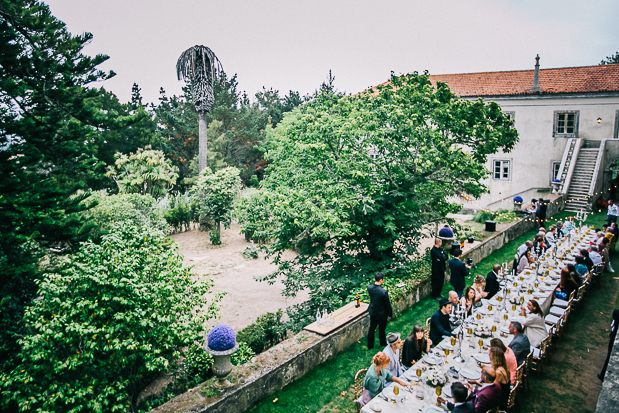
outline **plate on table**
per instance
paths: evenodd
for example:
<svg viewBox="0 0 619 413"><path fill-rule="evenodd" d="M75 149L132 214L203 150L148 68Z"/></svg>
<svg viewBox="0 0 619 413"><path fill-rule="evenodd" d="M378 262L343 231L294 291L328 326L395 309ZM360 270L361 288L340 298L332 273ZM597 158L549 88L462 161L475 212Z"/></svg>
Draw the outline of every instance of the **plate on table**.
<svg viewBox="0 0 619 413"><path fill-rule="evenodd" d="M459 371L461 376L467 379L473 380L477 380L481 379L481 373L482 372L464 368Z"/></svg>
<svg viewBox="0 0 619 413"><path fill-rule="evenodd" d="M376 404L370 404L369 407L372 411L377 412L382 412L382 408Z"/></svg>
<svg viewBox="0 0 619 413"><path fill-rule="evenodd" d="M423 362L431 365L435 365L440 364L441 359L435 356L426 354L423 358Z"/></svg>
<svg viewBox="0 0 619 413"><path fill-rule="evenodd" d="M484 315L487 315L491 313L487 308L485 308L481 307L477 309L476 312L477 313Z"/></svg>
<svg viewBox="0 0 619 413"><path fill-rule="evenodd" d="M408 380L414 382L418 382L422 379L421 378L416 376L416 372L417 368L413 367L411 367L404 373L404 377Z"/></svg>
<svg viewBox="0 0 619 413"><path fill-rule="evenodd" d="M395 384L385 387L382 391L382 395L388 399L389 400L395 400L399 401L403 400L406 396L407 395L403 394L404 389L400 386L399 385L394 383ZM395 386L401 387L398 395L397 396L395 395L393 390Z"/></svg>
<svg viewBox="0 0 619 413"><path fill-rule="evenodd" d="M437 406L433 405L426 405L421 409L422 413L445 413L445 410Z"/></svg>
<svg viewBox="0 0 619 413"><path fill-rule="evenodd" d="M492 298L494 299L489 300L488 303L494 306L498 306L500 304L497 299Z"/></svg>
<svg viewBox="0 0 619 413"><path fill-rule="evenodd" d="M485 364L489 364L491 363L490 358L487 353L474 353L472 356L474 359L481 363Z"/></svg>
<svg viewBox="0 0 619 413"><path fill-rule="evenodd" d="M440 342L438 346L439 347L444 350L445 349L453 350L453 347L450 342L450 339L448 339Z"/></svg>
<svg viewBox="0 0 619 413"><path fill-rule="evenodd" d="M446 385L442 387L442 391L443 395L449 398L452 398L451 387L450 385Z"/></svg>

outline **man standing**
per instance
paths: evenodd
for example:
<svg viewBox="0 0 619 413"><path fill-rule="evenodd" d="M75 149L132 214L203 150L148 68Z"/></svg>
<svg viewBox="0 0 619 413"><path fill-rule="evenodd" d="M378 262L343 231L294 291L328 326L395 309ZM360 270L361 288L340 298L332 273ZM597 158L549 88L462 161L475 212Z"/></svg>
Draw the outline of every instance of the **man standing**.
<svg viewBox="0 0 619 413"><path fill-rule="evenodd" d="M538 201L538 205L536 211L536 216L538 221L539 227L541 227L545 228L545 224L547 207L546 203L541 197Z"/></svg>
<svg viewBox="0 0 619 413"><path fill-rule="evenodd" d="M381 286L384 282L384 275L381 273L375 273L375 282L367 287L370 299L368 311L370 315L370 324L368 336L368 349L372 349L374 345L376 327L378 326L379 332L379 340L381 346L387 346L386 335L385 337L388 318L393 316L392 309L387 291Z"/></svg>
<svg viewBox="0 0 619 413"><path fill-rule="evenodd" d="M523 334L523 328L520 322L512 321L509 327L509 332L515 336L509 346L513 351L516 358L517 364L519 366L525 361L528 355L531 351L530 348L531 348L529 340L527 336Z"/></svg>
<svg viewBox="0 0 619 413"><path fill-rule="evenodd" d="M492 271L487 274L486 280L486 284L484 290L488 294L485 298L490 299L500 290L500 284L498 280L498 272L501 268L499 264L495 264Z"/></svg>
<svg viewBox="0 0 619 413"><path fill-rule="evenodd" d="M449 317L451 310L451 303L446 299L442 299L439 304L439 310L436 311L431 318L430 334L430 340L434 343L438 344L443 338L443 336L455 336L451 331L451 327Z"/></svg>
<svg viewBox="0 0 619 413"><path fill-rule="evenodd" d="M450 271L451 273L450 282L457 294L461 299L463 291L465 287L465 278L468 276L471 266L464 263L460 260L462 253L461 249L456 249L453 254L454 258L450 259L449 262Z"/></svg>
<svg viewBox="0 0 619 413"><path fill-rule="evenodd" d="M431 297L433 299L437 299L441 297L441 291L444 283L446 266L446 262L448 259L447 253L441 248L442 244L442 240L439 238L435 238L435 243L431 250L432 269L431 280L431 290L432 288Z"/></svg>
<svg viewBox="0 0 619 413"><path fill-rule="evenodd" d="M400 352L403 345L400 334L390 332L387 336L387 342L388 344L383 351L389 358L390 360L389 366L385 369L393 376L396 377L400 377L404 373L404 369L402 367L400 363Z"/></svg>
<svg viewBox="0 0 619 413"><path fill-rule="evenodd" d="M616 206L613 200L609 200L608 203L608 208L607 223L609 226L613 222L617 222L617 217L619 214L619 209L617 205Z"/></svg>

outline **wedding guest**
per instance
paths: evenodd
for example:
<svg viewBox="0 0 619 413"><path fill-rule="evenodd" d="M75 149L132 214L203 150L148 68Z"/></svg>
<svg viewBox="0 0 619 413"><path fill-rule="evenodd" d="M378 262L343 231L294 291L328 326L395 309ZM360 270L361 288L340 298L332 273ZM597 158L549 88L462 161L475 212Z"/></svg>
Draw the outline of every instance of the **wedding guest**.
<svg viewBox="0 0 619 413"><path fill-rule="evenodd" d="M491 367L485 366L482 369L482 375L481 382L469 380L469 388L471 384L476 384L482 386L472 391L469 397L474 403L475 413L486 413L498 407L501 401L502 393L501 387L499 383L495 383L496 377L495 371Z"/></svg>
<svg viewBox="0 0 619 413"><path fill-rule="evenodd" d="M486 280L481 275L477 275L474 280L474 282L472 286L475 291L475 302L479 301L483 298L487 298L488 294L488 293L484 291Z"/></svg>
<svg viewBox="0 0 619 413"><path fill-rule="evenodd" d="M518 367L516 356L511 348L505 346L505 345L500 338L493 338L490 342L490 347L488 351L488 355L490 356L490 350L495 347L500 349L503 353L510 372L510 381L513 385L515 379L515 375Z"/></svg>
<svg viewBox="0 0 619 413"><path fill-rule="evenodd" d="M488 295L484 298L490 299L495 296L495 295L500 289L500 284L498 280L498 274L501 267L497 264L495 264L492 271L487 274L486 279L486 284L484 290ZM528 240L527 243L531 243Z"/></svg>
<svg viewBox="0 0 619 413"><path fill-rule="evenodd" d="M545 236L545 240L546 246L547 244L549 248L553 248L557 241L556 234L556 227L553 225L551 225L548 230Z"/></svg>
<svg viewBox="0 0 619 413"><path fill-rule="evenodd" d="M513 351L517 361L517 365L519 366L523 363L530 352L530 348L531 346L527 336L523 334L523 328L520 322L512 321L509 326L509 332L515 336L509 346Z"/></svg>
<svg viewBox="0 0 619 413"><path fill-rule="evenodd" d="M518 264L517 273L519 274L527 267L534 262L533 258L531 256L531 251L527 250L524 254L520 256L518 260Z"/></svg>
<svg viewBox="0 0 619 413"><path fill-rule="evenodd" d="M561 272L561 279L559 285L555 291L555 296L559 298L564 300L568 300L572 292L578 289L578 283L573 279L572 275L568 269L564 268Z"/></svg>
<svg viewBox="0 0 619 413"><path fill-rule="evenodd" d="M465 291L460 301L460 306L465 312L464 317L468 317L468 316L472 315L473 309L473 305L475 302L475 295L476 297L475 290L469 286Z"/></svg>
<svg viewBox="0 0 619 413"><path fill-rule="evenodd" d="M420 325L415 325L411 333L404 342L402 352L402 364L409 369L414 363L422 358L424 353L429 353L432 345L432 340L424 338L424 328Z"/></svg>
<svg viewBox="0 0 619 413"><path fill-rule="evenodd" d="M575 280L579 287L582 285L582 278L580 274L576 271L576 269L575 265L571 264L567 264L566 267L569 272L570 272L570 276Z"/></svg>
<svg viewBox="0 0 619 413"><path fill-rule="evenodd" d="M523 305L521 308L521 323L524 328L523 332L529 339L530 346L538 348L543 340L547 337L548 333L545 326L544 315L537 301L535 300L530 300L527 304L527 309Z"/></svg>
<svg viewBox="0 0 619 413"><path fill-rule="evenodd" d="M538 256L542 254L546 251L547 247L544 241L544 236L542 235L536 235L534 239L533 246L533 252L534 250L537 256Z"/></svg>
<svg viewBox="0 0 619 413"><path fill-rule="evenodd" d="M450 291L448 295L448 299L451 304L451 310L449 318L450 324L452 330L456 328L461 324L461 320L458 314L460 311L460 301L458 295L455 291Z"/></svg>
<svg viewBox="0 0 619 413"><path fill-rule="evenodd" d="M454 413L475 413L474 405L472 401L467 401L468 393L468 389L462 383L458 382L454 382L451 386L451 393L454 400L453 404L449 403L442 397L437 398L438 402L441 403L449 408L448 403L453 408L449 409Z"/></svg>
<svg viewBox="0 0 619 413"><path fill-rule="evenodd" d="M596 246L592 244L589 248L588 255L592 263L592 267L599 264L603 263L603 259L601 255L600 255ZM581 254L582 256L582 252L581 250ZM586 262L586 257L585 260Z"/></svg>
<svg viewBox="0 0 619 413"><path fill-rule="evenodd" d="M588 272L588 268L586 267L584 258L580 255L575 257L575 264L576 262L575 268L576 272L580 273L581 278Z"/></svg>
<svg viewBox="0 0 619 413"><path fill-rule="evenodd" d="M431 319L430 334L430 338L433 343L439 343L443 338L443 336L455 336L452 332L451 326L449 320L449 315L451 312L451 304L449 300L445 299L440 301L439 305L439 309L432 315Z"/></svg>
<svg viewBox="0 0 619 413"><path fill-rule="evenodd" d="M533 242L531 241L526 241L526 242L519 247L518 246L517 253L519 256L523 254L527 249L531 249L533 246Z"/></svg>
<svg viewBox="0 0 619 413"><path fill-rule="evenodd" d="M461 248L460 250L459 248L454 250L453 254L453 258L449 260L450 275L450 282L454 289L457 293L460 298L466 285L465 278L469 275L469 271L471 268L471 266L462 262L460 258L462 254Z"/></svg>
<svg viewBox="0 0 619 413"><path fill-rule="evenodd" d="M496 347L490 348L490 355L491 365L494 370L496 375L495 382L500 385L502 394L499 406L499 410L507 410L507 406L510 390L510 386L511 382L509 370L503 351Z"/></svg>
<svg viewBox="0 0 619 413"><path fill-rule="evenodd" d="M580 252L580 256L582 256L584 260L584 263L588 270L589 271L593 270L594 264L587 249L581 249ZM601 256L600 259L601 261Z"/></svg>
<svg viewBox="0 0 619 413"><path fill-rule="evenodd" d="M442 244L442 240L439 238L435 238L435 243L431 250L432 269L431 278L431 299L439 299L441 296L441 290L442 290L445 278L446 262L448 259L447 253L441 248Z"/></svg>
<svg viewBox="0 0 619 413"><path fill-rule="evenodd" d="M373 358L371 367L369 367L365 377L363 386L368 392L369 399L364 403L368 402L381 392L385 386L385 382L395 382L404 387L410 386L411 385L390 374L386 369L389 365L390 361L389 357L382 352L378 352Z"/></svg>
<svg viewBox="0 0 619 413"><path fill-rule="evenodd" d="M388 344L383 351L390 359L390 363L386 370L393 376L398 377L405 373L400 363L400 351L403 344L400 333L389 332L386 338Z"/></svg>
<svg viewBox="0 0 619 413"><path fill-rule="evenodd" d="M378 327L379 333L379 341L381 346L386 346L387 344L385 335L388 318L393 316L393 314L388 293L382 286L384 282L384 275L378 272L374 276L375 280L374 284L368 285L367 288L370 299L370 303L368 308L368 312L370 315L370 323L368 337L368 349L372 349L374 345L376 328Z"/></svg>
<svg viewBox="0 0 619 413"><path fill-rule="evenodd" d="M613 200L609 200L608 203L607 224L609 225L613 222L617 222L617 217L619 214L619 209L617 205L616 206Z"/></svg>

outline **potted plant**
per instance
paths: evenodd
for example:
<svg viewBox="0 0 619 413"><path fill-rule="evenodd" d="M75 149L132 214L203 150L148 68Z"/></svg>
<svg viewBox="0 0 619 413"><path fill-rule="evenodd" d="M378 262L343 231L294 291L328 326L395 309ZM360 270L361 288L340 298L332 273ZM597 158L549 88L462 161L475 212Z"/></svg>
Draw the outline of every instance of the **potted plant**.
<svg viewBox="0 0 619 413"><path fill-rule="evenodd" d="M474 243L475 239L475 235L476 233L474 232L469 235L467 239L468 243Z"/></svg>
<svg viewBox="0 0 619 413"><path fill-rule="evenodd" d="M561 180L559 179L555 179L554 181L553 179L552 185L553 191L552 189L553 194L558 194L559 189L561 185Z"/></svg>
<svg viewBox="0 0 619 413"><path fill-rule="evenodd" d="M218 382L217 387L226 387L232 385L229 381L225 379L232 369L231 355L237 351L239 347L236 341L236 335L234 331L230 326L224 324L219 324L212 328L207 337L207 342L205 346L205 351L213 356L214 362L212 368L214 375L218 377Z"/></svg>
<svg viewBox="0 0 619 413"><path fill-rule="evenodd" d="M521 196L515 196L513 199L514 212L520 212L522 207L523 199Z"/></svg>

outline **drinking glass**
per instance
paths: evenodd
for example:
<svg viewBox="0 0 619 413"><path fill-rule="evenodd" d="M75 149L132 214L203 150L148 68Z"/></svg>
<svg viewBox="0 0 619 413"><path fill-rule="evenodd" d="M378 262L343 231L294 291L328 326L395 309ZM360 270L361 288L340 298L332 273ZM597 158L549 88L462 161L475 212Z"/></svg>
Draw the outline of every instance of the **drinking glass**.
<svg viewBox="0 0 619 413"><path fill-rule="evenodd" d="M483 339L480 338L478 341L479 347L480 347L479 352L481 353L482 348L483 344Z"/></svg>
<svg viewBox="0 0 619 413"><path fill-rule="evenodd" d="M419 377L420 378L422 374L422 370L421 368L417 368L416 373L417 377Z"/></svg>
<svg viewBox="0 0 619 413"><path fill-rule="evenodd" d="M436 389L436 395L440 397L442 394L442 390L441 386L437 386ZM439 403L438 398L436 404L438 406L440 406L440 401Z"/></svg>
<svg viewBox="0 0 619 413"><path fill-rule="evenodd" d="M510 288L507 288L507 294L509 295L511 292Z"/></svg>
<svg viewBox="0 0 619 413"><path fill-rule="evenodd" d="M516 304L513 304L512 307L512 311L514 311L515 313L516 309Z"/></svg>
<svg viewBox="0 0 619 413"><path fill-rule="evenodd" d="M504 319L507 325L508 318L509 320L508 314L504 314Z"/></svg>
<svg viewBox="0 0 619 413"><path fill-rule="evenodd" d="M496 329L496 325L492 325L492 332L496 332L497 328Z"/></svg>
<svg viewBox="0 0 619 413"><path fill-rule="evenodd" d="M497 298L497 299L500 303L502 300L502 296L499 295Z"/></svg>
<svg viewBox="0 0 619 413"><path fill-rule="evenodd" d="M451 340L451 345L454 346L455 346L456 342L456 338L454 337L452 337Z"/></svg>
<svg viewBox="0 0 619 413"><path fill-rule="evenodd" d="M424 391L422 386L419 386L416 391L416 395L417 399L423 400L424 398Z"/></svg>
<svg viewBox="0 0 619 413"><path fill-rule="evenodd" d="M525 300L523 295L522 297L521 295L520 300L521 304L524 303Z"/></svg>
<svg viewBox="0 0 619 413"><path fill-rule="evenodd" d="M539 287L539 283L537 282L536 281L534 285L536 289Z"/></svg>
<svg viewBox="0 0 619 413"><path fill-rule="evenodd" d="M481 314L479 313L478 312L476 317L478 321L479 320L481 319Z"/></svg>
<svg viewBox="0 0 619 413"><path fill-rule="evenodd" d="M398 396L399 392L399 387L396 385L394 385L393 392L395 396Z"/></svg>
<svg viewBox="0 0 619 413"><path fill-rule="evenodd" d="M528 292L528 295L532 295L532 290L530 287L527 292Z"/></svg>
<svg viewBox="0 0 619 413"><path fill-rule="evenodd" d="M473 328L469 327L467 328L467 332L469 336L472 335L472 329Z"/></svg>
<svg viewBox="0 0 619 413"><path fill-rule="evenodd" d="M488 310L491 311L492 311L492 305L490 304L488 304Z"/></svg>
<svg viewBox="0 0 619 413"><path fill-rule="evenodd" d="M515 288L516 286L517 288L517 284L518 285L516 281L515 280L513 284Z"/></svg>

